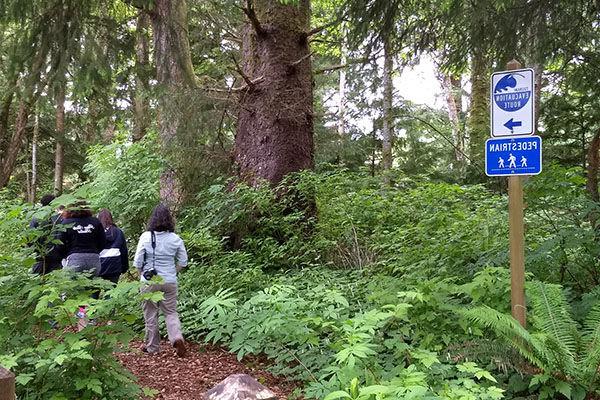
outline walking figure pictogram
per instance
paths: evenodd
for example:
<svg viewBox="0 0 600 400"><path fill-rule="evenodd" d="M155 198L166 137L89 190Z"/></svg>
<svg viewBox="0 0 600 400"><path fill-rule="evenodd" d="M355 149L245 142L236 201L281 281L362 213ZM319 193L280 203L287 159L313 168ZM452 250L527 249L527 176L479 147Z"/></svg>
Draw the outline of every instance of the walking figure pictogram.
<svg viewBox="0 0 600 400"><path fill-rule="evenodd" d="M527 158L526 160L525 156L522 156L520 163L521 161L521 167L527 167Z"/></svg>
<svg viewBox="0 0 600 400"><path fill-rule="evenodd" d="M511 153L509 153L509 159L508 157L509 164L509 168L516 168L516 157Z"/></svg>
<svg viewBox="0 0 600 400"><path fill-rule="evenodd" d="M505 163L503 158L499 156L498 163L499 168L505 168Z"/></svg>

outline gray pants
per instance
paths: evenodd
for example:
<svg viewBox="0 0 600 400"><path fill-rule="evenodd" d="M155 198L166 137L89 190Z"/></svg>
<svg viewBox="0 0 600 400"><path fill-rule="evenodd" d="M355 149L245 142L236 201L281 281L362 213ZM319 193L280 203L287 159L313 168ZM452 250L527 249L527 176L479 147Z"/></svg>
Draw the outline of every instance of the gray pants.
<svg viewBox="0 0 600 400"><path fill-rule="evenodd" d="M172 345L178 340L183 340L180 322L176 308L177 304L177 284L173 283L165 283L163 284L155 284L146 286L142 288L142 293L146 293L159 291L163 292L164 299L157 303L150 301L143 301L143 309L145 324L145 342L146 348L149 353L157 353L160 349L160 338L158 320L159 309L164 315L167 328L168 338Z"/></svg>
<svg viewBox="0 0 600 400"><path fill-rule="evenodd" d="M96 276L100 269L100 256L96 253L73 253L68 256L65 264L63 268L70 271L75 272L93 272Z"/></svg>

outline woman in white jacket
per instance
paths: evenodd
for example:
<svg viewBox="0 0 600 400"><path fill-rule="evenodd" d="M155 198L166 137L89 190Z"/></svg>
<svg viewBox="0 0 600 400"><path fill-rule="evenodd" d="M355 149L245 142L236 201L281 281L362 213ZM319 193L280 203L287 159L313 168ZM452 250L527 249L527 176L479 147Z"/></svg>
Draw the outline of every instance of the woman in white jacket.
<svg viewBox="0 0 600 400"><path fill-rule="evenodd" d="M140 278L144 285L142 292L146 293L159 291L163 293L164 299L158 302L144 301L143 308L145 327L145 345L142 350L150 354L154 354L160 352L160 337L158 325L158 317L159 309L164 314L169 341L176 350L179 357L185 356L186 350L184 339L181 332L181 326L177 311L177 272L187 265L187 253L183 241L174 231L175 225L170 210L164 205L160 204L154 209L148 224L148 230L141 235L137 247L133 263L140 273ZM155 276L162 278L162 283L155 283L150 280Z"/></svg>

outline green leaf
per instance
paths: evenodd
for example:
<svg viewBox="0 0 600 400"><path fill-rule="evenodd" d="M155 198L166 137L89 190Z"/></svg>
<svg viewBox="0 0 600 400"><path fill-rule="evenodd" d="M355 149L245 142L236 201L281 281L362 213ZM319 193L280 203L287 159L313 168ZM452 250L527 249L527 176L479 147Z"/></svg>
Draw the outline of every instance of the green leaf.
<svg viewBox="0 0 600 400"><path fill-rule="evenodd" d="M567 383L563 381L558 381L555 386L556 390L560 393L562 394L569 399L571 399L571 393L572 389L570 385Z"/></svg>
<svg viewBox="0 0 600 400"><path fill-rule="evenodd" d="M24 386L32 380L33 380L34 376L34 374L30 373L24 373L26 374L21 374L17 375L15 379L16 383L17 383Z"/></svg>
<svg viewBox="0 0 600 400"><path fill-rule="evenodd" d="M392 388L382 385L373 385L362 388L359 392L361 396L367 396L381 394L386 394L391 392Z"/></svg>
<svg viewBox="0 0 600 400"><path fill-rule="evenodd" d="M323 400L333 400L343 398L351 398L350 394L345 391L340 391L335 391L328 394Z"/></svg>

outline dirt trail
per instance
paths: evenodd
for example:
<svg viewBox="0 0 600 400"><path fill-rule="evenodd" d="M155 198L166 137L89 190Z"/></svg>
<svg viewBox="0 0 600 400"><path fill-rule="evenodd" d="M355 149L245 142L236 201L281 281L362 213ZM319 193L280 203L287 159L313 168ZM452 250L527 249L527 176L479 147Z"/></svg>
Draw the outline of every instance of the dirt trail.
<svg viewBox="0 0 600 400"><path fill-rule="evenodd" d="M265 365L253 359L252 366L238 362L236 356L218 347L205 347L192 343L188 343L188 355L184 358L178 358L168 342L161 342L161 352L157 355L151 355L141 352L141 342L132 342L129 352L116 354L121 363L137 377L141 386L154 389L159 392L154 399L167 400L184 400L201 399L201 394L221 381L231 374L242 373L249 374L276 393L280 399L287 399L296 386L292 383L264 371Z"/></svg>

